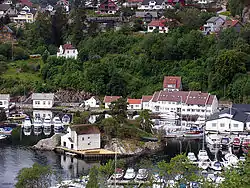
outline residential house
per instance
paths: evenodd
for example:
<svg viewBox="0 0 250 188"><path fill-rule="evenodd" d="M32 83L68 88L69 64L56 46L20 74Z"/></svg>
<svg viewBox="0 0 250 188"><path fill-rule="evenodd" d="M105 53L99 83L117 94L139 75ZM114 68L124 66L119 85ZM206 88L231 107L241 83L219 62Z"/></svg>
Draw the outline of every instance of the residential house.
<svg viewBox="0 0 250 188"><path fill-rule="evenodd" d="M142 109L152 110L151 109L150 102L152 98L152 96L142 96Z"/></svg>
<svg viewBox="0 0 250 188"><path fill-rule="evenodd" d="M34 110L35 109L49 109L53 107L54 103L54 93L33 93L31 99L32 97L32 102Z"/></svg>
<svg viewBox="0 0 250 188"><path fill-rule="evenodd" d="M215 1L213 0L197 0L195 1L199 4L209 4Z"/></svg>
<svg viewBox="0 0 250 188"><path fill-rule="evenodd" d="M85 106L88 106L92 108L96 108L100 107L100 103L99 99L98 99L94 96L93 96L87 100L84 101Z"/></svg>
<svg viewBox="0 0 250 188"><path fill-rule="evenodd" d="M140 99L127 99L128 105L127 109L130 110L141 110L142 108L142 100Z"/></svg>
<svg viewBox="0 0 250 188"><path fill-rule="evenodd" d="M15 40L14 34L12 33L14 33L7 25L3 25L1 26L0 27L0 42L11 42Z"/></svg>
<svg viewBox="0 0 250 188"><path fill-rule="evenodd" d="M150 103L151 109L152 112L157 113L166 113L173 112L179 114L190 116L200 116L201 118L205 118L209 116L217 111L218 103L218 101L215 95L212 95L208 93L203 93L199 91L167 91L161 90L163 91L159 91L155 92Z"/></svg>
<svg viewBox="0 0 250 188"><path fill-rule="evenodd" d="M236 108L228 108L214 114L207 119L205 128L206 132L217 132L222 133L229 132L236 133L243 132L244 130L245 124L249 115L243 112Z"/></svg>
<svg viewBox="0 0 250 188"><path fill-rule="evenodd" d="M222 26L225 21L223 18L219 17L211 17L210 19L206 21L206 23L203 27L203 33L207 35L207 34L214 33L218 33L220 30Z"/></svg>
<svg viewBox="0 0 250 188"><path fill-rule="evenodd" d="M70 6L69 5L69 1L67 0L58 0L57 2L57 6L62 6L60 7L64 8L65 12L68 13L69 11Z"/></svg>
<svg viewBox="0 0 250 188"><path fill-rule="evenodd" d="M69 44L63 44L65 45L60 45L60 46L57 53L57 57L65 57L66 59L69 58L77 59L78 53L78 51L73 45Z"/></svg>
<svg viewBox="0 0 250 188"><path fill-rule="evenodd" d="M8 109L9 108L10 100L10 95L8 94L0 94L0 108Z"/></svg>
<svg viewBox="0 0 250 188"><path fill-rule="evenodd" d="M163 90L166 91L178 91L182 90L182 86L181 77L179 76L165 76L163 82Z"/></svg>
<svg viewBox="0 0 250 188"><path fill-rule="evenodd" d="M240 32L242 27L244 27L242 23L238 20L226 20L222 25L222 29L233 28L236 32Z"/></svg>
<svg viewBox="0 0 250 188"><path fill-rule="evenodd" d="M103 0L100 4L98 8L98 12L102 14L115 14L119 9L118 5L112 0Z"/></svg>
<svg viewBox="0 0 250 188"><path fill-rule="evenodd" d="M29 6L27 7L32 7L33 5L33 3L31 1L27 0L18 0L17 6L18 5L20 7Z"/></svg>
<svg viewBox="0 0 250 188"><path fill-rule="evenodd" d="M182 5L185 5L185 0L167 0L167 4L170 5L174 6L175 5L178 3Z"/></svg>
<svg viewBox="0 0 250 188"><path fill-rule="evenodd" d="M7 4L12 5L12 3L13 5L12 0L5 0L1 3L3 4Z"/></svg>
<svg viewBox="0 0 250 188"><path fill-rule="evenodd" d="M135 15L137 19L138 18L142 18L143 21L148 23L152 21L153 20L157 19L158 18L158 14L157 11L142 11L138 12L138 10Z"/></svg>
<svg viewBox="0 0 250 188"><path fill-rule="evenodd" d="M15 16L14 16L11 18L13 22L21 24L28 23L32 23L34 22L34 18L37 11L36 10L31 8L28 6L24 6L19 13Z"/></svg>
<svg viewBox="0 0 250 188"><path fill-rule="evenodd" d="M46 11L52 12L54 9L54 7L50 5L47 5L45 8Z"/></svg>
<svg viewBox="0 0 250 188"><path fill-rule="evenodd" d="M159 19L157 20L153 20L148 24L147 28L147 32L153 32L157 30L160 33L168 33L169 29L169 28L166 23L169 21L166 19Z"/></svg>
<svg viewBox="0 0 250 188"><path fill-rule="evenodd" d="M101 139L100 130L94 125L84 124L82 124L78 125L68 126L67 131L68 133L62 136L61 137L61 146L71 149L76 150L84 150L99 149L101 145Z"/></svg>
<svg viewBox="0 0 250 188"><path fill-rule="evenodd" d="M139 6L143 3L143 0L127 0L126 2L122 4L124 7L128 7L135 8Z"/></svg>
<svg viewBox="0 0 250 188"><path fill-rule="evenodd" d="M105 96L104 99L105 108L108 109L111 103L119 99L120 98L122 97L120 96Z"/></svg>
<svg viewBox="0 0 250 188"><path fill-rule="evenodd" d="M164 10L165 8L165 1L163 0L143 0L142 4L139 7L138 5L138 10Z"/></svg>
<svg viewBox="0 0 250 188"><path fill-rule="evenodd" d="M7 16L5 15L12 16L14 15L17 14L17 10L14 8L9 4L0 4L0 18Z"/></svg>

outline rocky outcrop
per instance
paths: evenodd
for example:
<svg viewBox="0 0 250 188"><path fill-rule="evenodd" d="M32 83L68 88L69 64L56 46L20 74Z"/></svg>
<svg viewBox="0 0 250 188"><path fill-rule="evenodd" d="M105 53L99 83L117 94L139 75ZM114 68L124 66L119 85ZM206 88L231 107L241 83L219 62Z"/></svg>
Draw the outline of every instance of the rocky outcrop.
<svg viewBox="0 0 250 188"><path fill-rule="evenodd" d="M38 143L31 148L35 149L40 150L45 150L52 151L58 146L60 146L60 139L62 135L63 134L56 134L54 135L50 138L43 139L38 142Z"/></svg>
<svg viewBox="0 0 250 188"><path fill-rule="evenodd" d="M153 153L163 149L165 145L160 142L141 142L133 140L118 140L117 143L114 139L107 144L104 147L104 149L110 150L115 152L116 151L122 155L140 155Z"/></svg>
<svg viewBox="0 0 250 188"><path fill-rule="evenodd" d="M68 103L69 102L81 102L85 100L90 98L92 95L90 93L82 91L68 90L60 90L62 89L58 90L55 94L55 97L57 101Z"/></svg>

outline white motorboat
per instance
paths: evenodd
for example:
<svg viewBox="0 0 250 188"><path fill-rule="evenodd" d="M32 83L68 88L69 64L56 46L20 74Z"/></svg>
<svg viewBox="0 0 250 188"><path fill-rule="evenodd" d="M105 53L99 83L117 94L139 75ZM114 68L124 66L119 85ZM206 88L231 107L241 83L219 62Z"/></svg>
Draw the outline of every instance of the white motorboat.
<svg viewBox="0 0 250 188"><path fill-rule="evenodd" d="M204 160L206 161L199 161L198 166L199 168L203 170L207 170L211 163L209 160Z"/></svg>
<svg viewBox="0 0 250 188"><path fill-rule="evenodd" d="M0 140L3 140L7 138L7 136L5 135L0 135Z"/></svg>
<svg viewBox="0 0 250 188"><path fill-rule="evenodd" d="M51 125L52 127L51 117L50 116L46 116L44 119L43 124L43 131L45 135L50 135L51 133Z"/></svg>
<svg viewBox="0 0 250 188"><path fill-rule="evenodd" d="M233 166L237 166L239 161L238 157L235 155L231 153L227 153L224 157L225 161L228 161L229 165Z"/></svg>
<svg viewBox="0 0 250 188"><path fill-rule="evenodd" d="M163 188L165 187L165 183L164 179L159 176L159 174L154 174L153 177L153 184L152 188ZM167 185L169 185L168 187L174 187L170 185L172 185L175 183L174 180L168 180Z"/></svg>
<svg viewBox="0 0 250 188"><path fill-rule="evenodd" d="M42 121L40 118L35 118L33 123L34 129L34 134L37 135L41 134L42 132L42 124L43 126Z"/></svg>
<svg viewBox="0 0 250 188"><path fill-rule="evenodd" d="M246 158L244 156L240 156L239 159L239 161L244 162L246 161Z"/></svg>
<svg viewBox="0 0 250 188"><path fill-rule="evenodd" d="M63 125L59 117L57 116L53 118L54 130L55 133L58 133L62 132L63 128Z"/></svg>
<svg viewBox="0 0 250 188"><path fill-rule="evenodd" d="M179 119L179 117L176 113L172 112L168 112L170 113L165 113L159 114L159 117L162 119Z"/></svg>
<svg viewBox="0 0 250 188"><path fill-rule="evenodd" d="M111 179L115 179L118 180L122 179L122 178L124 174L124 170L122 169L118 168L114 171L116 172L111 176Z"/></svg>
<svg viewBox="0 0 250 188"><path fill-rule="evenodd" d="M129 180L133 180L134 179L136 175L134 169L132 168L128 168L126 171L125 176L124 174L124 179Z"/></svg>
<svg viewBox="0 0 250 188"><path fill-rule="evenodd" d="M32 131L31 127L32 123L31 125L31 120L28 115L27 117L26 115L26 119L25 117L23 124L23 129L24 135L29 136L27 135L31 135L31 131Z"/></svg>
<svg viewBox="0 0 250 188"><path fill-rule="evenodd" d="M221 139L217 134L208 134L207 136L206 134L205 140L206 138L206 142L208 147L219 148Z"/></svg>
<svg viewBox="0 0 250 188"><path fill-rule="evenodd" d="M148 170L146 169L139 169L137 174L136 177L137 180L146 180L148 177Z"/></svg>
<svg viewBox="0 0 250 188"><path fill-rule="evenodd" d="M187 156L188 159L192 162L196 162L197 160L197 158L193 152L189 152Z"/></svg>
<svg viewBox="0 0 250 188"><path fill-rule="evenodd" d="M209 160L208 154L206 150L200 150L198 154L198 160L201 161L205 161Z"/></svg>
<svg viewBox="0 0 250 188"><path fill-rule="evenodd" d="M212 161L210 167L212 169L216 171L221 171L223 167L223 164L221 162L217 161Z"/></svg>
<svg viewBox="0 0 250 188"><path fill-rule="evenodd" d="M71 120L70 116L66 114L64 116L63 114L62 121L63 125L69 125Z"/></svg>

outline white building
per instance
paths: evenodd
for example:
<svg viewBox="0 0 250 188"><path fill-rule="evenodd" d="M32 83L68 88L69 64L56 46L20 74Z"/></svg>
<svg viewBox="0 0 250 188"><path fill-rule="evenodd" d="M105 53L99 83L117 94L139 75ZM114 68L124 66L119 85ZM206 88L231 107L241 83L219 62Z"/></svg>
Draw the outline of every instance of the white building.
<svg viewBox="0 0 250 188"><path fill-rule="evenodd" d="M104 99L104 101L103 101L105 105L105 108L108 109L111 103L119 99L120 98L122 97L120 96L105 96Z"/></svg>
<svg viewBox="0 0 250 188"><path fill-rule="evenodd" d="M142 109L152 110L151 109L150 102L152 98L152 96L142 96Z"/></svg>
<svg viewBox="0 0 250 188"><path fill-rule="evenodd" d="M142 100L140 99L127 99L128 105L127 109L130 110L141 110L142 108Z"/></svg>
<svg viewBox="0 0 250 188"><path fill-rule="evenodd" d="M165 113L174 112L179 114L191 116L193 115L197 115L201 117L207 117L216 112L217 110L218 105L218 101L215 95L211 95L208 93L203 93L199 91L157 91L159 92L155 92L151 100L149 105L152 112L157 113Z"/></svg>
<svg viewBox="0 0 250 188"><path fill-rule="evenodd" d="M57 53L57 57L61 57L70 58L77 59L78 54L78 50L70 44L63 44L65 45L60 45L60 46Z"/></svg>
<svg viewBox="0 0 250 188"><path fill-rule="evenodd" d="M225 21L223 18L219 17L214 17L210 18L210 19L206 21L206 23L203 27L203 33L205 34L216 33L220 31L222 26Z"/></svg>
<svg viewBox="0 0 250 188"><path fill-rule="evenodd" d="M93 96L89 99L84 101L85 107L88 106L92 108L96 108L100 107L100 101L95 97Z"/></svg>
<svg viewBox="0 0 250 188"><path fill-rule="evenodd" d="M169 31L169 27L167 26L166 25L167 20L165 19L160 19L158 20L153 20L148 24L147 28L147 32L154 32L156 30L160 33L168 33Z"/></svg>
<svg viewBox="0 0 250 188"><path fill-rule="evenodd" d="M34 21L34 17L33 13L25 11L20 11L17 15L11 18L13 21L13 22L18 23L33 23Z"/></svg>
<svg viewBox="0 0 250 188"><path fill-rule="evenodd" d="M10 95L8 94L0 94L0 108L8 109L9 108L10 100Z"/></svg>
<svg viewBox="0 0 250 188"><path fill-rule="evenodd" d="M179 76L166 76L164 77L163 86L163 90L166 91L178 91L182 90L182 86L181 77Z"/></svg>
<svg viewBox="0 0 250 188"><path fill-rule="evenodd" d="M143 0L142 4L138 6L138 10L164 10L165 8L165 1L163 0Z"/></svg>
<svg viewBox="0 0 250 188"><path fill-rule="evenodd" d="M53 107L54 103L54 93L33 93L32 96L32 100L33 108L36 109L49 109Z"/></svg>
<svg viewBox="0 0 250 188"><path fill-rule="evenodd" d="M82 150L99 149L101 142L100 133L99 128L93 125L83 124L81 125L77 125L69 126L67 130L68 133L67 134L62 136L61 139L61 146L71 149L76 150Z"/></svg>
<svg viewBox="0 0 250 188"><path fill-rule="evenodd" d="M205 128L206 132L215 132L224 133L228 132L236 133L243 132L245 129L245 122L247 122L248 114L245 113L237 109L233 108L231 110L229 109L221 110L223 111L214 114L206 121L206 125Z"/></svg>

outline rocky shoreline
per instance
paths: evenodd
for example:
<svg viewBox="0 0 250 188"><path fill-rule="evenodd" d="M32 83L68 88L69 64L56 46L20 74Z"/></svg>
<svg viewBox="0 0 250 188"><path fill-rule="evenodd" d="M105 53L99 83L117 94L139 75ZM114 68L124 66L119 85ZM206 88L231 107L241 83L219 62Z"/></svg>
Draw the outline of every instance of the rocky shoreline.
<svg viewBox="0 0 250 188"><path fill-rule="evenodd" d="M40 140L37 144L31 147L33 149L38 150L53 151L54 151L57 146L60 146L60 139L63 134L54 134L52 137Z"/></svg>

